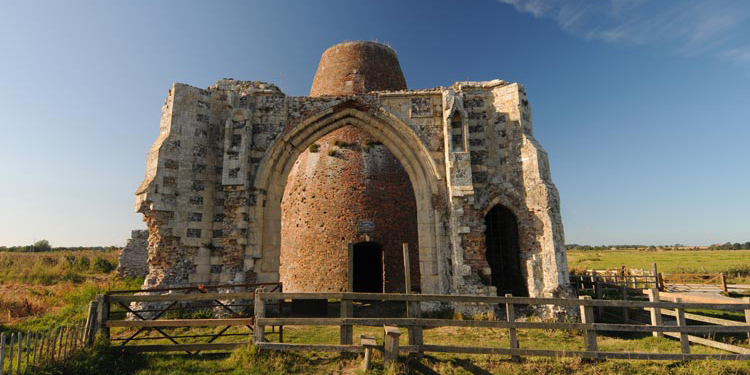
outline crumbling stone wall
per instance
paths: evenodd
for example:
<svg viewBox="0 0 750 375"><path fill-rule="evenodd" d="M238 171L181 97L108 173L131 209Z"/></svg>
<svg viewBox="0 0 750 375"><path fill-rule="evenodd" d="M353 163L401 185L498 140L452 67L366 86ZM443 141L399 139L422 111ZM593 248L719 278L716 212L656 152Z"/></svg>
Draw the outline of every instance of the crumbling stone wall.
<svg viewBox="0 0 750 375"><path fill-rule="evenodd" d="M145 277L148 273L148 237L149 235L147 230L132 230L131 237L127 242L126 246L121 251L117 273L119 277L126 277L138 278Z"/></svg>
<svg viewBox="0 0 750 375"><path fill-rule="evenodd" d="M224 79L205 90L175 83L165 101L159 136L149 152L146 177L137 192L136 209L143 214L149 230L149 273L145 286L279 281L281 265L281 213L286 181L300 155L316 142L325 143L325 135L348 126L360 129L390 151L408 175L416 202L418 241L415 247L422 293L496 294L496 288L487 282L490 271L486 258L484 216L497 204L507 207L517 217L522 271L530 296L564 295L568 284L566 260L558 194L551 180L547 155L533 136L530 105L522 85L498 80L482 82L459 82L451 86L422 90L379 91L341 96L315 97L288 97L272 84Z"/></svg>

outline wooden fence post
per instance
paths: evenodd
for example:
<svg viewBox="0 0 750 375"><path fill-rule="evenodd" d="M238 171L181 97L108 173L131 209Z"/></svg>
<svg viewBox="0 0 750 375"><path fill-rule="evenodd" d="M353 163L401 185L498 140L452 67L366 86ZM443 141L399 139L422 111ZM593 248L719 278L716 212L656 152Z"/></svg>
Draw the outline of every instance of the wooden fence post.
<svg viewBox="0 0 750 375"><path fill-rule="evenodd" d="M517 330L513 327L509 327L509 345L510 349L519 349L519 343L517 337ZM510 323L515 323L515 308L512 303L506 302L506 320ZM517 355L511 355L511 361L517 363L521 361L521 357ZM505 294L505 297L512 297L512 294Z"/></svg>
<svg viewBox="0 0 750 375"><path fill-rule="evenodd" d="M31 342L32 332L29 330L27 330L26 341L26 372L28 372L30 362L30 358Z"/></svg>
<svg viewBox="0 0 750 375"><path fill-rule="evenodd" d="M340 345L353 345L353 326L348 324L342 324L340 328ZM353 301L344 294L340 302L340 316L343 320L343 318L349 318L353 317Z"/></svg>
<svg viewBox="0 0 750 375"><path fill-rule="evenodd" d="M361 343L365 350L364 355L364 360L362 366L362 371L366 371L370 370L371 365L373 348L377 347L377 343L374 336L365 335L361 335L360 340L361 338Z"/></svg>
<svg viewBox="0 0 750 375"><path fill-rule="evenodd" d="M108 296L99 294L97 298L98 303L96 329L98 331L100 330L104 339L109 343L110 332L109 328L106 324L109 316L109 303Z"/></svg>
<svg viewBox="0 0 750 375"><path fill-rule="evenodd" d="M659 286L660 291L666 291L666 286L664 280L663 273L659 272L661 273L658 273L657 282Z"/></svg>
<svg viewBox="0 0 750 375"><path fill-rule="evenodd" d="M100 303L96 300L90 302L88 312L87 319L85 324L84 339L84 345L89 346L93 343L95 335L97 325L98 307Z"/></svg>
<svg viewBox="0 0 750 375"><path fill-rule="evenodd" d="M254 333L254 343L259 343L265 341L264 334L265 327L259 323L260 319L265 318L265 301L262 296L264 292L264 287L260 287L255 290L254 313L255 317L253 333Z"/></svg>
<svg viewBox="0 0 750 375"><path fill-rule="evenodd" d="M750 309L746 309L744 310L745 320L746 324L750 325ZM750 304L750 297L743 297L742 299L745 304ZM749 340L750 338L750 332L747 333Z"/></svg>
<svg viewBox="0 0 750 375"><path fill-rule="evenodd" d="M652 267L651 276L653 277L654 283L654 288L661 289L659 283L658 276L658 272L657 263L655 262L652 263Z"/></svg>
<svg viewBox="0 0 750 375"><path fill-rule="evenodd" d="M650 308L651 324L653 326L663 326L663 320L661 312L661 308ZM660 302L659 291L656 287L652 287L654 288L648 289L648 297L650 302ZM655 337L664 337L663 332L654 331L652 334Z"/></svg>
<svg viewBox="0 0 750 375"><path fill-rule="evenodd" d="M405 293L410 294L412 291L410 272L410 265L409 252L408 243L403 243L403 258L404 266L405 288Z"/></svg>
<svg viewBox="0 0 750 375"><path fill-rule="evenodd" d="M722 291L725 293L729 293L728 288L726 280L726 274L723 272L721 272L720 275Z"/></svg>
<svg viewBox="0 0 750 375"><path fill-rule="evenodd" d="M423 347L423 328L420 326L408 326L409 344L418 346L417 354L420 358L423 354L422 345ZM403 243L403 251L405 283L405 291L408 295L412 293L411 277L409 252L408 243ZM421 318L421 305L419 301L406 301L407 317L412 318Z"/></svg>
<svg viewBox="0 0 750 375"><path fill-rule="evenodd" d="M680 336L681 350L683 354L689 354L690 352L688 333L686 332L680 332L679 334ZM686 326L686 323L684 309L685 308L679 307L676 310L676 316L677 324L680 328ZM675 300L676 303L682 303L682 298L677 297Z"/></svg>
<svg viewBox="0 0 750 375"><path fill-rule="evenodd" d="M391 365L396 363L398 359L399 351L399 343L400 333L398 327L384 326L384 364L386 368Z"/></svg>
<svg viewBox="0 0 750 375"><path fill-rule="evenodd" d="M598 349L596 332L594 329L584 328L584 334L585 348L587 352L596 352ZM594 324L593 306L581 305L580 307L581 319L582 323L587 324ZM580 296L579 299L584 300L591 300L591 296Z"/></svg>
<svg viewBox="0 0 750 375"><path fill-rule="evenodd" d="M595 282L594 286L595 292L595 298L599 300L603 299L603 284L601 280L597 279ZM600 320L603 316L604 314L604 307L602 306L598 306L597 309L597 316Z"/></svg>
<svg viewBox="0 0 750 375"><path fill-rule="evenodd" d="M628 298L628 289L626 285L627 284L622 284L621 286L622 300L627 302ZM623 308L622 306L623 323L627 324L629 320L629 313L628 308L624 306Z"/></svg>

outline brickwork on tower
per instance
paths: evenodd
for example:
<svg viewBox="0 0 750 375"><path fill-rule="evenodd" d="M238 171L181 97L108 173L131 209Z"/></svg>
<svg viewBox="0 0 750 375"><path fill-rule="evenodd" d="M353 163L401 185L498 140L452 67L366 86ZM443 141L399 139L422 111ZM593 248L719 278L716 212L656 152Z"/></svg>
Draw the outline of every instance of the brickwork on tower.
<svg viewBox="0 0 750 375"><path fill-rule="evenodd" d="M514 252L519 285L531 296L560 296L569 292L568 276L559 195L552 181L547 154L533 136L531 108L523 85L497 80L478 82L458 82L450 86L407 91L396 57L391 48L368 42L348 42L333 47L323 55L310 96L290 97L272 84L224 79L205 89L174 83L163 106L160 133L148 154L145 180L137 190L136 209L143 214L149 230L149 272L144 287L284 280L291 288L342 289L345 254L342 244L365 239L357 222L372 218L376 232L370 234L371 241L398 241L416 231L410 258L421 292L490 295L502 293L508 285L498 285L498 265L488 261L487 241L492 241L493 251ZM514 249L484 226L489 212L499 204L513 215L513 227L503 227L503 233L514 233ZM386 290L397 290L404 280L389 259L386 251ZM332 199L327 203L311 193L316 190ZM319 280L330 277L337 279L327 287ZM398 234L390 237L377 233L377 228Z"/></svg>

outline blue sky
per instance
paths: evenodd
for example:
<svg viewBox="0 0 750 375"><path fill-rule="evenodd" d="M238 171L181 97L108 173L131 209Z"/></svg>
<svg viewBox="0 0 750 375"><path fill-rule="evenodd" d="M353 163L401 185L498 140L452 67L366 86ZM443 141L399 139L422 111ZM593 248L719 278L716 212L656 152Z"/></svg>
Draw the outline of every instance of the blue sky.
<svg viewBox="0 0 750 375"><path fill-rule="evenodd" d="M205 87L224 77L277 83L290 96L307 94L321 53L330 45L346 40L377 40L396 48L410 88L446 86L460 80L502 79L524 83L531 101L536 136L550 154L553 178L560 191L567 243L597 244L703 244L750 241L750 152L750 3L742 0L691 1L623 0L320 1L214 2L182 1L3 1L0 9L0 245L21 245L45 238L55 245L122 245L132 229L144 227L139 214L133 213L134 191L143 178L147 150L158 133L161 106L172 81Z"/></svg>

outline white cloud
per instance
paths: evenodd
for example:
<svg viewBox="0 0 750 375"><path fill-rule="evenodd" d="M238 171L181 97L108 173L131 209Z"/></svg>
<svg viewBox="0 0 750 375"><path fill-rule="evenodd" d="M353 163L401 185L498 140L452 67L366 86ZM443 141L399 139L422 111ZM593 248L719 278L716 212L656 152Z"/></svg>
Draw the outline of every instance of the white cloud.
<svg viewBox="0 0 750 375"><path fill-rule="evenodd" d="M747 28L750 18L750 3L743 0L715 0L709 1L697 0L669 1L653 0L497 0L501 3L512 5L518 12L531 14L535 17L554 20L562 30L589 40L598 40L609 43L621 43L660 46L679 54L689 55L705 53L718 55L725 59L744 64L750 64L747 47L740 47L748 43L747 37L750 33Z"/></svg>

